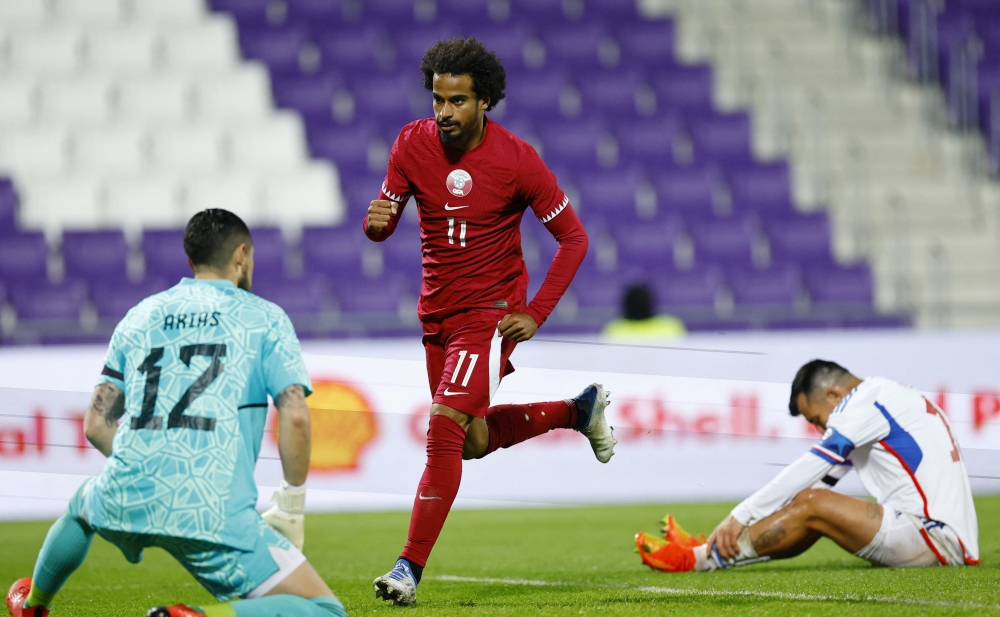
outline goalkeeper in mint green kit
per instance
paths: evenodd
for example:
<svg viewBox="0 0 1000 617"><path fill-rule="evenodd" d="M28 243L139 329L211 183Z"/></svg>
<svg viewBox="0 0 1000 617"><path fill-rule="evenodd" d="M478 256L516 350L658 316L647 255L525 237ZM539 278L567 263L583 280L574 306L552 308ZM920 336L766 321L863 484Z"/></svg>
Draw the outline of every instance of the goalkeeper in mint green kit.
<svg viewBox="0 0 1000 617"><path fill-rule="evenodd" d="M196 214L187 225L183 244L195 276L134 306L115 330L101 376L84 420L86 436L109 460L100 475L85 482L46 537L31 579L17 580L6 599L13 617L47 616L57 592L85 559L95 532L120 549L129 562L138 563L146 547L160 547L172 555L221 603L205 607L161 606L149 610L148 617L345 617L344 607L302 554L304 499L310 452L309 412L304 400L312 391L293 326L282 309L250 293L253 269L253 247L249 229L235 214L214 208ZM275 496L276 506L262 516L255 511L257 492L253 477L271 395L279 414L279 448L285 482Z"/></svg>

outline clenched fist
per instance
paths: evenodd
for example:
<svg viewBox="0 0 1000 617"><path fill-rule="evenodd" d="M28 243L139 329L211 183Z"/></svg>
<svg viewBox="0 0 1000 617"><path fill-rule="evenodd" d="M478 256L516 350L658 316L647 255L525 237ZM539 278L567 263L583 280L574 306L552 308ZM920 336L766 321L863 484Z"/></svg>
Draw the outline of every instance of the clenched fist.
<svg viewBox="0 0 1000 617"><path fill-rule="evenodd" d="M368 224L368 231L374 233L379 232L386 228L391 217L397 214L399 205L397 202L384 200L375 200L370 203L367 216Z"/></svg>
<svg viewBox="0 0 1000 617"><path fill-rule="evenodd" d="M504 316L498 326L498 335L519 343L529 340L534 336L538 329L538 325L532 317L526 313L512 313Z"/></svg>

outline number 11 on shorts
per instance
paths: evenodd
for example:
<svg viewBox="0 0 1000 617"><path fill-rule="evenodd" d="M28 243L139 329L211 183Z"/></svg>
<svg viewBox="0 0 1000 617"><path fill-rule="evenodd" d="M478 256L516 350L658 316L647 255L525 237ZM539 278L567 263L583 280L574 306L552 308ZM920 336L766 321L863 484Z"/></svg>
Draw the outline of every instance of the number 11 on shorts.
<svg viewBox="0 0 1000 617"><path fill-rule="evenodd" d="M456 384L459 375L466 358L467 356L470 362L470 363L461 384L462 387L467 387L474 369L479 358L479 354L473 354L469 355L467 350L459 350L459 360L452 377L451 383Z"/></svg>

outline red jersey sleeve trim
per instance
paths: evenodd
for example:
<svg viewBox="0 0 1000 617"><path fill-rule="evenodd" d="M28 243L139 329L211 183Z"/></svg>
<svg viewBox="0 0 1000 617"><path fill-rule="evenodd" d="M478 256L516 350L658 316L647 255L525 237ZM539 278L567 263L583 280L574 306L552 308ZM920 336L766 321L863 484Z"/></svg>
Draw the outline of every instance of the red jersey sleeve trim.
<svg viewBox="0 0 1000 617"><path fill-rule="evenodd" d="M569 203L569 199L568 196L564 196L564 198L560 204L550 212L544 216L538 218L543 224L547 223L551 221L568 207Z"/></svg>
<svg viewBox="0 0 1000 617"><path fill-rule="evenodd" d="M387 197L391 200L401 204L407 200L407 195L398 195L393 193L388 189L387 184L383 182L381 189L383 195Z"/></svg>

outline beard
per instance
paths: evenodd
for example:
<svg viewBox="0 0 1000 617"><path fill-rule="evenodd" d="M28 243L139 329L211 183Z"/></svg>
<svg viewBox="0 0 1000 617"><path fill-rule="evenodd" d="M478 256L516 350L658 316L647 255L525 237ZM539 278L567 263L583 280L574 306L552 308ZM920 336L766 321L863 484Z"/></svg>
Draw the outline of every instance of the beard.
<svg viewBox="0 0 1000 617"><path fill-rule="evenodd" d="M463 136L460 123L454 123L449 126L456 127L457 130L447 133L441 130L441 124L438 122L439 132L439 137L443 144L447 145L451 145L459 141Z"/></svg>
<svg viewBox="0 0 1000 617"><path fill-rule="evenodd" d="M250 291L251 285L251 280L249 271L244 271L241 277L237 283L237 287L245 291Z"/></svg>

